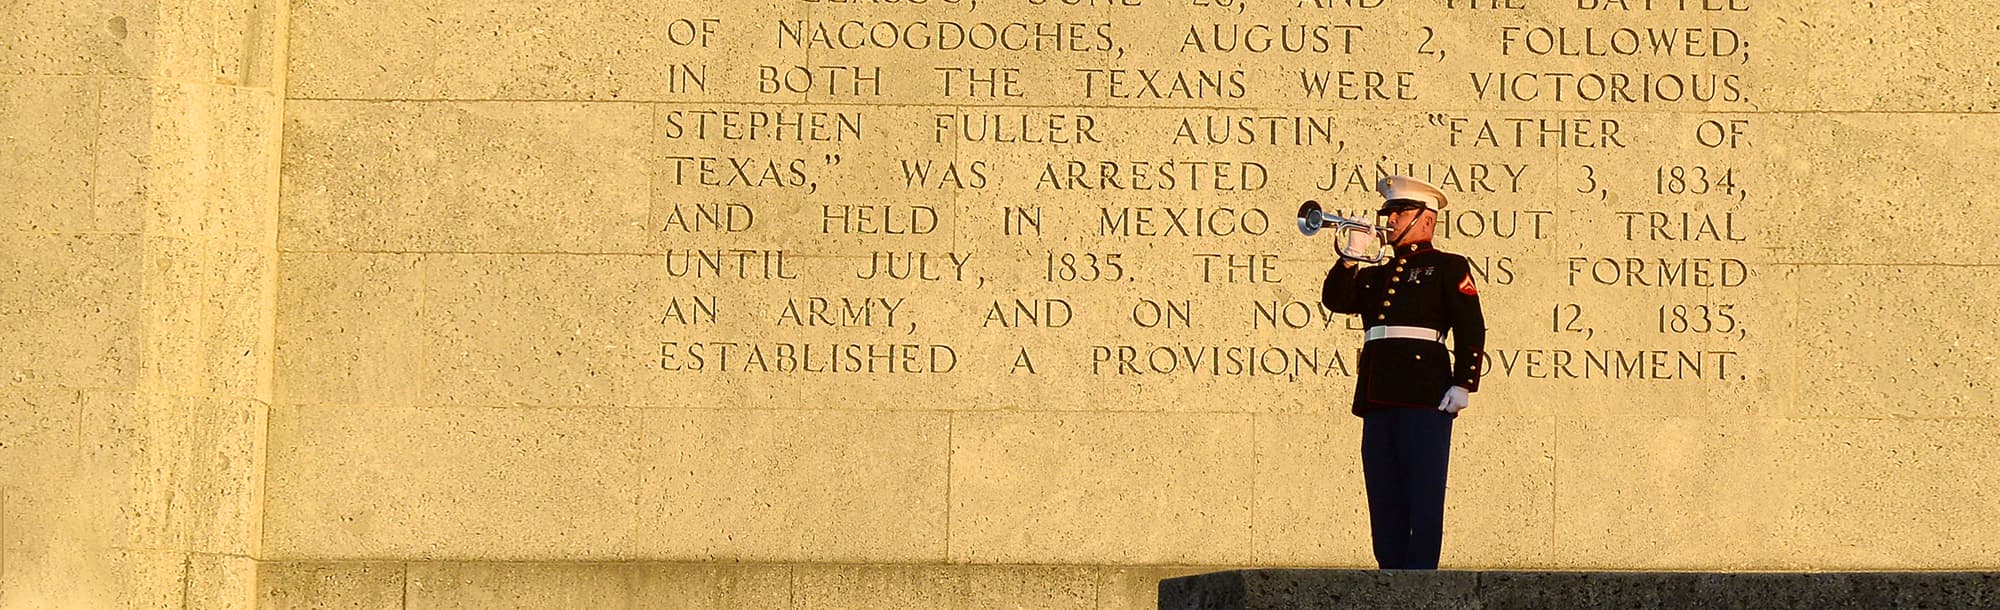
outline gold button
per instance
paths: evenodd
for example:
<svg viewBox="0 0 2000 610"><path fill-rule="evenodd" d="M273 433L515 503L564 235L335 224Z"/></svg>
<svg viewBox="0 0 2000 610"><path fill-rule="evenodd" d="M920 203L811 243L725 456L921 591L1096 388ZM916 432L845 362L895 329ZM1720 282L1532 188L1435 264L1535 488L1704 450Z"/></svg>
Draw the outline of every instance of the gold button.
<svg viewBox="0 0 2000 610"><path fill-rule="evenodd" d="M1388 294L1393 295L1396 293L1396 289L1392 288L1389 288L1387 292Z"/></svg>
<svg viewBox="0 0 2000 610"><path fill-rule="evenodd" d="M1390 281L1392 283L1396 283L1400 282L1400 277L1392 277Z"/></svg>
<svg viewBox="0 0 2000 610"><path fill-rule="evenodd" d="M1391 304L1391 302L1386 300L1382 302L1382 306L1385 307L1389 307Z"/></svg>
<svg viewBox="0 0 2000 610"><path fill-rule="evenodd" d="M1417 355L1413 358L1416 360L1420 360L1419 361L1422 359L1421 355Z"/></svg>

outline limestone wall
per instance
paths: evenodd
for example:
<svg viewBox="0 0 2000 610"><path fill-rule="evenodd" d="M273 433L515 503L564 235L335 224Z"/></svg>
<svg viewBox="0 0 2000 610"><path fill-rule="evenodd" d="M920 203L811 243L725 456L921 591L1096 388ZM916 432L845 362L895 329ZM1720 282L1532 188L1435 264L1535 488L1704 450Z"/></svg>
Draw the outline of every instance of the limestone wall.
<svg viewBox="0 0 2000 610"><path fill-rule="evenodd" d="M1148 608L1157 577L1234 566L1370 566L1355 419L1346 413L1358 324L1324 315L1316 301L1332 245L1290 227L1301 200L1366 211L1380 172L1427 176L1453 199L1440 245L1476 262L1493 365L1455 432L1444 563L1449 568L1776 570L1991 568L1995 425L1995 208L1980 203L2000 163L2000 10L1981 3L1867 6L1757 0L1550 1L993 0L850 2L299 0L79 7L33 2L1 9L0 219L9 231L0 321L15 348L2 353L7 603L55 565L32 524L73 514L53 504L87 466L114 475L124 549L163 583L225 582L272 607L981 607Z"/></svg>
<svg viewBox="0 0 2000 610"><path fill-rule="evenodd" d="M282 103L282 2L107 1L99 2L12 2L0 7L0 285L0 560L0 605L9 608L252 608L262 509L263 435L270 406L279 122Z"/></svg>

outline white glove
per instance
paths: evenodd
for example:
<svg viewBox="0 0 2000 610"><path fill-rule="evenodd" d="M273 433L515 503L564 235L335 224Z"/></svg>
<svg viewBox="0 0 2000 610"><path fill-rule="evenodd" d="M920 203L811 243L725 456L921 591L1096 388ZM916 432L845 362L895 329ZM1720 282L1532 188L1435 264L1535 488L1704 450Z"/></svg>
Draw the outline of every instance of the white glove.
<svg viewBox="0 0 2000 610"><path fill-rule="evenodd" d="M1441 411L1454 414L1466 407L1469 401L1469 394L1467 390L1461 387L1453 386L1446 393L1438 408Z"/></svg>

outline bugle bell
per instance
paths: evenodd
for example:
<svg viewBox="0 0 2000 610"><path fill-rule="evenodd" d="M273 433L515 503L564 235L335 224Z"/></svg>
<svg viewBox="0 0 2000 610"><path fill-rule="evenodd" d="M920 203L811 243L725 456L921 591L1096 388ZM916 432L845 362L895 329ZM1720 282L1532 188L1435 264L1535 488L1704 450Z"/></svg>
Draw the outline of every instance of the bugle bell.
<svg viewBox="0 0 2000 610"><path fill-rule="evenodd" d="M1379 263L1387 258L1386 231L1372 224L1342 217L1324 211L1316 201L1308 200L1301 207L1298 214L1298 227L1305 236L1312 236L1324 229L1331 228L1335 230L1336 249L1342 258L1372 263Z"/></svg>

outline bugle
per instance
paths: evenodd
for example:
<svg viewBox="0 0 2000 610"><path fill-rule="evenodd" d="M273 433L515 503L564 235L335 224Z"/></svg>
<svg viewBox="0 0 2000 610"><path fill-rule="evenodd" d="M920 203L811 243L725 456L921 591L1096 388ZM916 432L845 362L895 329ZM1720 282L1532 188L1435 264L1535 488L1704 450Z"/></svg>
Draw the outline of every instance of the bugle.
<svg viewBox="0 0 2000 610"><path fill-rule="evenodd" d="M1301 207L1298 214L1298 227L1304 235L1311 236L1329 227L1335 231L1336 249L1342 258L1371 263L1379 263L1387 258L1386 231L1370 223L1350 219L1324 211L1316 201L1308 200Z"/></svg>

